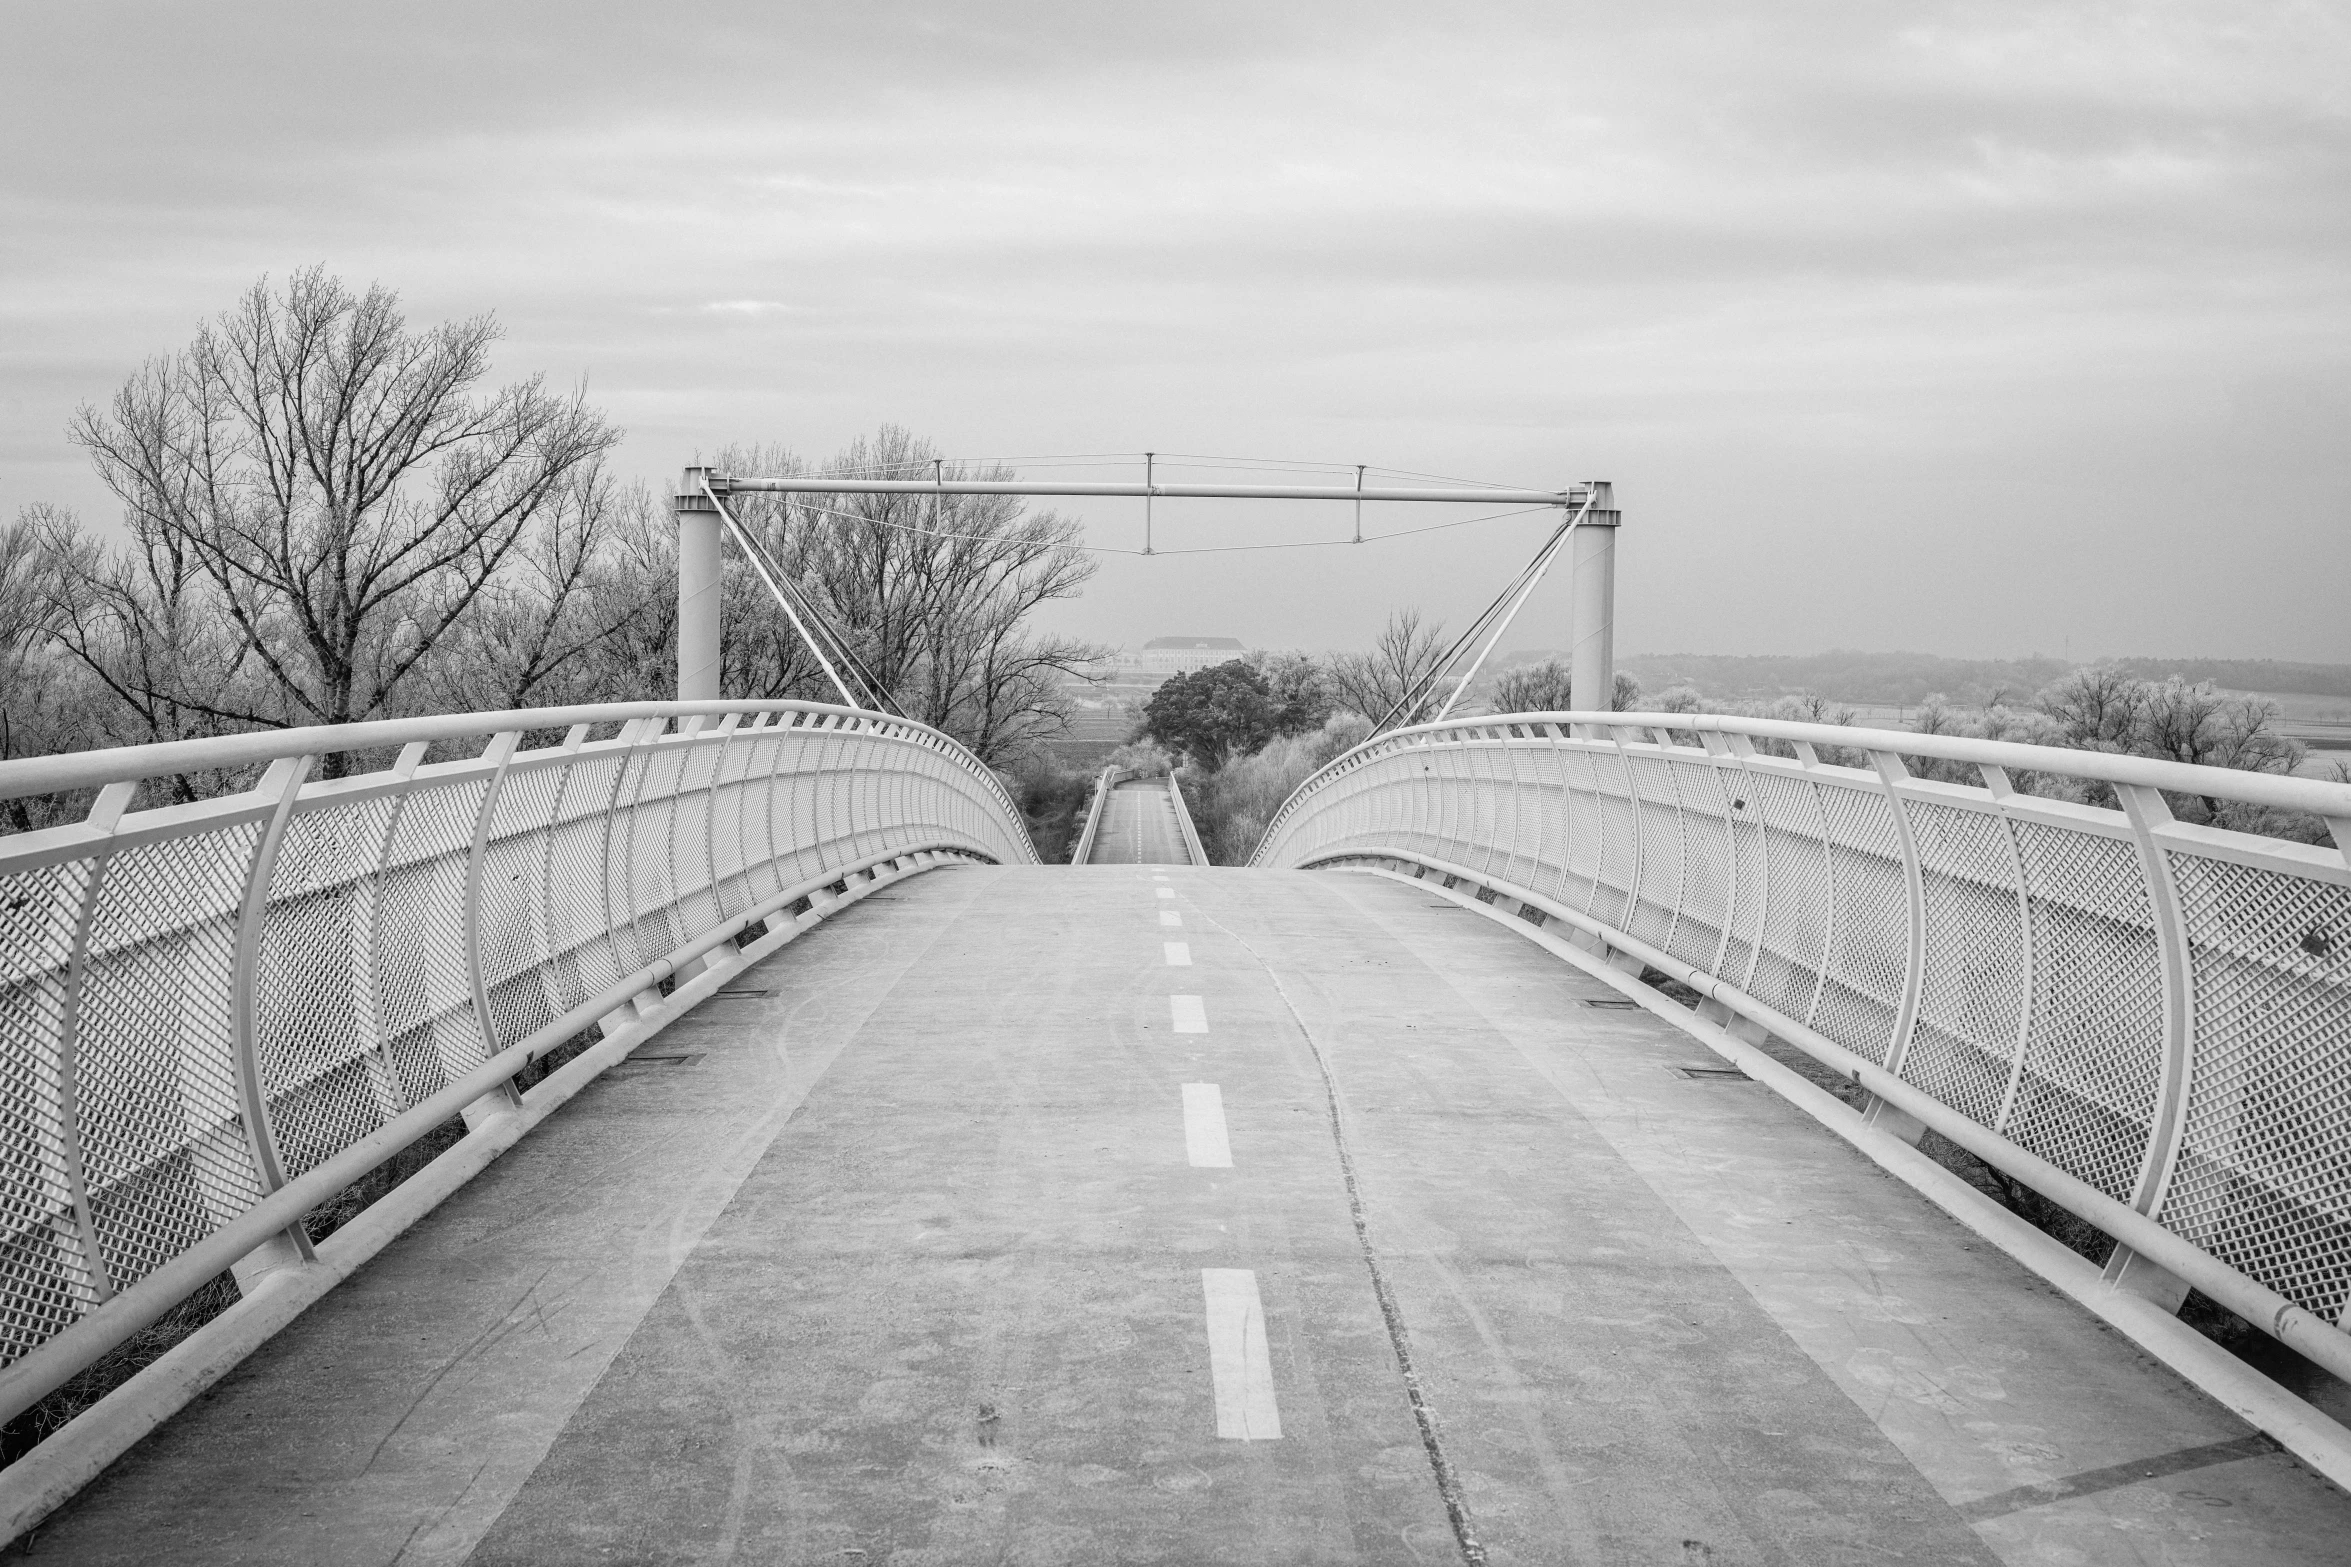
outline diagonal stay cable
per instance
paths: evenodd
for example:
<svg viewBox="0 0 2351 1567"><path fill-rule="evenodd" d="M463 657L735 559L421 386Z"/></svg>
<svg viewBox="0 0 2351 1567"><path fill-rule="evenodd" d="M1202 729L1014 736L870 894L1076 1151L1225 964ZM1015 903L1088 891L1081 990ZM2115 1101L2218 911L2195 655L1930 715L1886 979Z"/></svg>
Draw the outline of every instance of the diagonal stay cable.
<svg viewBox="0 0 2351 1567"><path fill-rule="evenodd" d="M1458 658L1462 649L1475 639L1499 614L1504 604L1532 570L1531 562L1520 570L1452 643L1418 675L1410 678L1398 699L1376 723L1371 733L1371 738L1385 732L1389 725L1424 701L1428 692L1442 675Z"/></svg>
<svg viewBox="0 0 2351 1567"><path fill-rule="evenodd" d="M790 586L809 617L830 639L844 663L848 665L875 699L875 709L891 712L900 717L910 717L896 700L888 683L883 681L857 650L854 642L821 611L810 596L789 578L762 540L753 535L751 540L779 578Z"/></svg>
<svg viewBox="0 0 2351 1567"><path fill-rule="evenodd" d="M820 644L811 633L776 577L769 570L763 554L753 548L747 532L718 497L705 478L701 488L769 591L817 660L841 697L843 704L852 708L864 707L854 697Z"/></svg>
<svg viewBox="0 0 2351 1567"><path fill-rule="evenodd" d="M1508 626L1578 526L1584 522L1593 506L1589 495L1579 510L1569 515L1472 624L1405 692L1374 729L1373 736L1382 733L1399 714L1420 704L1458 660L1463 649L1479 638L1489 625L1494 626L1466 677L1448 696L1437 716L1443 718L1466 690Z"/></svg>
<svg viewBox="0 0 2351 1567"><path fill-rule="evenodd" d="M1567 521L1539 553L1531 573L1525 574L1525 583L1485 640L1469 669L1436 713L1434 721L1442 722L1462 696L1473 684L1484 663L1556 558L1572 539L1577 528L1587 520L1598 492L1596 487L1588 491L1584 503Z"/></svg>

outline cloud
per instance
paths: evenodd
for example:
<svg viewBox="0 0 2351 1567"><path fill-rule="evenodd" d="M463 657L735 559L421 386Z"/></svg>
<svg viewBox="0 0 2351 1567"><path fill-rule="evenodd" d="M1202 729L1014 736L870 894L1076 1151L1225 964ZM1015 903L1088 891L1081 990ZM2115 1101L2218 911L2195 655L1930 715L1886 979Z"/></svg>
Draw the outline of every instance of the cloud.
<svg viewBox="0 0 2351 1567"><path fill-rule="evenodd" d="M2330 6L2195 4L1793 4L1780 6L716 7L680 18L639 8L445 7L307 17L161 6L50 10L19 24L0 121L19 156L0 177L0 507L47 496L102 507L61 426L253 278L313 261L397 287L420 319L498 310L509 371L582 377L631 434L624 461L652 473L728 441L770 439L817 451L892 419L962 450L1220 449L1303 453L1535 483L1612 476L1627 507L1625 635L1640 646L1749 650L1872 641L1970 653L2084 645L2351 658L2351 628L2322 585L2351 574L2351 462L2299 389L2345 385L2351 356L2351 25ZM1108 576L1076 614L1092 635L1145 624L1313 644L1352 640L1411 592L1458 618L1517 546L1506 541L1297 577ZM2215 505L2242 547L2205 547ZM1247 527L1319 526L1251 513Z"/></svg>

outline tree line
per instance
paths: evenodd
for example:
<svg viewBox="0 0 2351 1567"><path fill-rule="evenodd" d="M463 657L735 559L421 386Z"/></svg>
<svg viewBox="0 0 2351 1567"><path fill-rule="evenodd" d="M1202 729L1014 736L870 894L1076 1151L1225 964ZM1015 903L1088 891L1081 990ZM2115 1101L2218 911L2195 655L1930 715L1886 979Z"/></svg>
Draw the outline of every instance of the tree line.
<svg viewBox="0 0 2351 1567"><path fill-rule="evenodd" d="M1253 651L1243 658L1166 681L1138 715L1136 743L1117 757L1123 765L1182 770L1204 843L1217 863L1243 863L1283 800L1307 777L1369 735L1385 715L1391 728L1429 720L1443 704L1451 687L1433 674L1442 656L1442 631L1411 611L1397 611L1370 652L1315 657L1294 651ZM2064 669L2028 696L1970 705L1929 694L1908 726L1912 732L1976 737L2282 775L2304 766L2307 748L2280 732L2276 703L2179 677L2149 678L2115 662ZM1610 700L1613 711L1732 714L1844 726L1855 722L1854 711L1811 690L1746 701L1711 696L1686 681L1648 695L1635 675L1619 670ZM2314 844L2331 841L2323 819L2207 795L2168 795L2174 814L2190 822ZM1525 713L1570 710L1570 670L1552 659L1507 669L1456 708L1457 712ZM2011 776L2023 793L2111 807L2117 804L2110 787L2056 771ZM1981 782L1967 765L1914 757L1911 766L1922 776L1966 784ZM1825 746L1818 753L1829 762L1867 766L1860 748ZM1759 749L1792 756L1784 742L1761 742Z"/></svg>
<svg viewBox="0 0 2351 1567"><path fill-rule="evenodd" d="M1659 689L1687 683L1724 700L1768 700L1793 691L1816 691L1840 701L1915 707L1940 694L1946 701L1971 706L2021 703L2078 667L2072 660L2038 655L2019 659L1960 659L1917 653L1834 650L1810 655L1632 654L1619 662L1632 673ZM2351 698L2351 665L2206 658L2123 657L2098 661L2138 679L2162 682L2176 676L2189 684L2209 683L2224 689Z"/></svg>
<svg viewBox="0 0 2351 1567"><path fill-rule="evenodd" d="M493 315L412 328L393 293L310 270L254 285L179 352L149 360L104 404L79 409L68 432L123 510L119 536L92 529L63 507L31 504L0 529L0 758L419 714L669 698L675 694L676 552L666 495L612 471L620 431L576 389L551 388L542 375L490 386ZM1017 497L764 496L742 498L737 514L906 715L941 728L1002 767L1066 724L1063 679L1100 650L1032 627L1036 607L1077 593L1094 569L1071 518L1026 511ZM820 668L730 549L724 586L725 695L838 701ZM792 476L930 474L941 454L907 431L888 427L819 463L775 445L723 449L706 459L723 469ZM12 801L9 825L23 831L72 808L71 802ZM194 773L166 783L172 800L202 799L233 781ZM949 478L1007 476L939 464ZM328 777L354 764L329 755Z"/></svg>

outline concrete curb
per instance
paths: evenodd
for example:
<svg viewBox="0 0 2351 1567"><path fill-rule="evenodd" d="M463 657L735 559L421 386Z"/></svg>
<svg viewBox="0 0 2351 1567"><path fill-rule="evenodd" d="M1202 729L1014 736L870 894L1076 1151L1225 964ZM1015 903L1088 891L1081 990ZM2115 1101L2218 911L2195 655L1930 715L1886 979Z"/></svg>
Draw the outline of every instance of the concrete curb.
<svg viewBox="0 0 2351 1567"><path fill-rule="evenodd" d="M1358 866L1345 869L1396 881L1467 908L1553 953L1684 1032L1774 1091L2005 1254L2066 1295L2346 1491L2351 1491L2351 1432L2150 1301L2106 1285L2099 1267L2034 1227L1898 1137L1868 1124L1846 1104L1775 1059L1587 951L1463 891L1380 867Z"/></svg>
<svg viewBox="0 0 2351 1567"><path fill-rule="evenodd" d="M525 1093L513 1112L492 1117L316 1246L316 1263L274 1270L248 1295L0 1472L0 1547L14 1541L70 1499L152 1431L204 1393L299 1315L438 1206L607 1070L752 965L879 888L938 867L969 863L944 856L903 870L851 874L848 888L740 950L740 961L683 982L637 1022L608 1036Z"/></svg>

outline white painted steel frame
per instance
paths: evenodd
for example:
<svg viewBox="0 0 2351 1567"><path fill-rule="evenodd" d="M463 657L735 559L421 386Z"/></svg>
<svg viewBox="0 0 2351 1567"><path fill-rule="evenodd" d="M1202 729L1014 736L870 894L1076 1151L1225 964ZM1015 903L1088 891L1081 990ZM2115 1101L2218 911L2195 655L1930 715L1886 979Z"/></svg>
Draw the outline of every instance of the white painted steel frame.
<svg viewBox="0 0 2351 1567"><path fill-rule="evenodd" d="M1022 821L999 780L949 736L902 719L815 704L707 702L541 710L312 729L0 763L0 797L98 787L84 822L0 839L0 1277L0 1419L10 1418L229 1266L244 1279L312 1256L302 1215L462 1110L470 1123L514 1104L513 1073L586 1029L624 1027L665 982L731 964L738 935L874 866L947 857L1034 863ZM180 772L267 764L253 790L193 804L129 811L139 782ZM390 768L353 777L303 781L317 755L400 747ZM476 757L426 766L429 744L488 740ZM526 732L565 731L558 745L523 750Z"/></svg>
<svg viewBox="0 0 2351 1567"><path fill-rule="evenodd" d="M1385 487L1059 482L968 480L866 480L818 477L792 478L710 475L707 481L717 493L883 494L1048 497L1237 498L1551 506L1568 507L1588 501L1592 487L1580 484L1558 492L1495 487Z"/></svg>
<svg viewBox="0 0 2351 1567"><path fill-rule="evenodd" d="M2351 1054L2351 787L2098 753L1717 715L1573 713L1490 716L1396 732L1340 757L1293 793L1267 830L1252 864L1306 867L1388 861L1484 887L1693 986L1711 1002L1821 1059L1865 1089L2114 1236L2122 1248L2109 1277L2149 1263L2175 1277L2130 1285L2161 1299L2166 1285L2195 1287L2342 1376L2351 1370ZM2179 823L2164 804L2164 790L2311 812L2329 821L2334 849ZM2011 770L2094 780L2115 788L2123 811L2017 793ZM1981 788L1913 776L1904 757L1967 764ZM1821 761L1828 745L1867 755L1869 771ZM1758 742L1784 743L1796 756L1764 755Z"/></svg>

